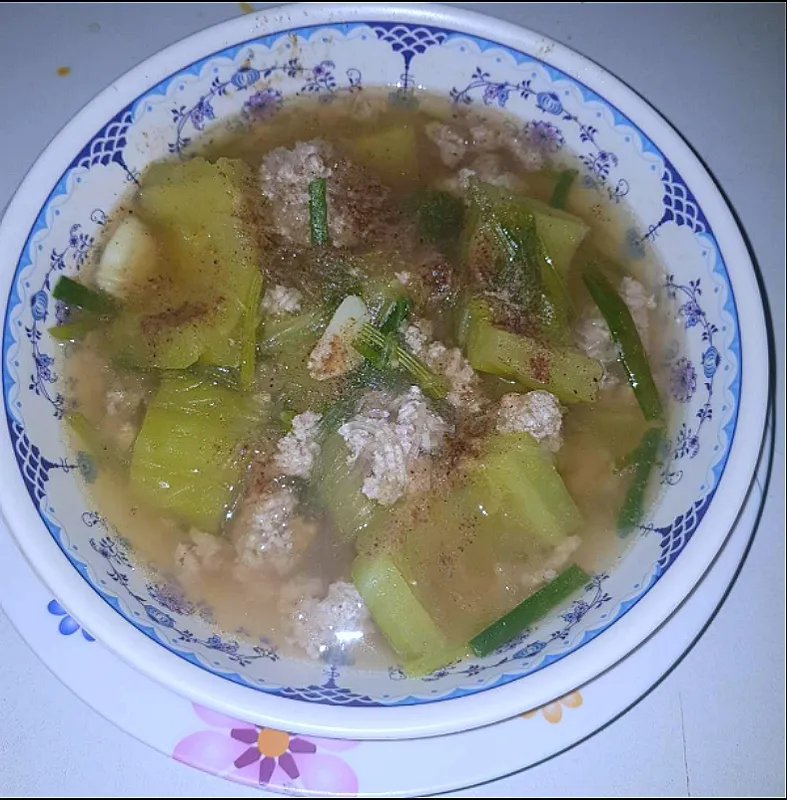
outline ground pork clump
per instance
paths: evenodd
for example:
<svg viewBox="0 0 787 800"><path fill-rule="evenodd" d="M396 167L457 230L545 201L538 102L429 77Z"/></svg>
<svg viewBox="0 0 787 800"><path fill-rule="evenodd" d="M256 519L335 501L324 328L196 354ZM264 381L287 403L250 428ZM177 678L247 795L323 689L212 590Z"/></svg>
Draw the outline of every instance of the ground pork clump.
<svg viewBox="0 0 787 800"><path fill-rule="evenodd" d="M299 142L292 148L279 147L268 153L263 160L259 173L261 192L267 202L267 209L278 234L300 245L310 244L308 186L315 178L325 178L327 182L328 225L331 243L337 247L352 246L372 237L388 217L388 190L361 168L340 157L330 144L318 139L306 142Z"/></svg>

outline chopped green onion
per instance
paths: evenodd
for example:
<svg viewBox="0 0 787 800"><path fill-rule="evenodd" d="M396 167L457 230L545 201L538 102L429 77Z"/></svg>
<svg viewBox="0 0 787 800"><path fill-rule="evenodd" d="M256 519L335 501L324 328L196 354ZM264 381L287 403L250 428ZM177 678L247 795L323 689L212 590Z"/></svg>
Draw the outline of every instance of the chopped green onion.
<svg viewBox="0 0 787 800"><path fill-rule="evenodd" d="M75 341L85 337L85 335L96 328L101 323L101 319L97 316L90 314L82 314L72 319L72 321L51 327L48 331L51 337L58 341L64 342L69 341Z"/></svg>
<svg viewBox="0 0 787 800"><path fill-rule="evenodd" d="M578 589L588 582L589 576L578 566L572 565L550 582L523 601L512 610L472 639L469 644L475 655L482 657L488 655L514 637L566 599Z"/></svg>
<svg viewBox="0 0 787 800"><path fill-rule="evenodd" d="M417 383L426 394L435 399L443 399L448 391L444 380L419 359L398 343L393 335L386 335L368 323L364 323L358 335L353 343L353 347L374 365L381 368L390 367L402 369Z"/></svg>
<svg viewBox="0 0 787 800"><path fill-rule="evenodd" d="M101 314L113 311L116 307L115 303L109 295L101 291L89 288L78 282L66 276L61 276L52 292L53 298L61 301L70 306L79 307L85 310Z"/></svg>
<svg viewBox="0 0 787 800"><path fill-rule="evenodd" d="M602 272L595 265L588 265L582 275L584 282L607 324L613 339L619 347L620 360L624 367L630 384L646 419L655 420L663 418L663 409L644 347L630 311L625 303Z"/></svg>
<svg viewBox="0 0 787 800"><path fill-rule="evenodd" d="M380 331L385 334L394 333L398 332L402 324L408 318L411 308L411 304L408 297L402 295L393 300L385 310L382 315L382 323L380 327Z"/></svg>
<svg viewBox="0 0 787 800"><path fill-rule="evenodd" d="M640 445L626 458L628 465L634 465L634 475L623 503L618 519L618 536L627 536L633 528L637 526L642 518L646 489L651 472L656 462L664 436L664 430L660 427L655 427L647 430Z"/></svg>
<svg viewBox="0 0 787 800"><path fill-rule="evenodd" d="M310 182L308 188L311 244L320 246L328 244L329 238L327 202L327 183L325 178L316 178Z"/></svg>
<svg viewBox="0 0 787 800"><path fill-rule="evenodd" d="M560 209L564 209L566 204L567 198L571 188L578 175L578 170L574 169L568 169L560 172L550 200L550 205L555 208Z"/></svg>

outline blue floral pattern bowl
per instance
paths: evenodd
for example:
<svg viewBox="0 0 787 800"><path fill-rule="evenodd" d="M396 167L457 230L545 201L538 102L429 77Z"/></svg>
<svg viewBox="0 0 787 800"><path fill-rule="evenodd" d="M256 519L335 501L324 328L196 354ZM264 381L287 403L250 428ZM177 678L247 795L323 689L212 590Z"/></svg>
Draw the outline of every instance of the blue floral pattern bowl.
<svg viewBox="0 0 787 800"><path fill-rule="evenodd" d="M533 33L476 15L428 6L309 4L231 21L175 45L118 80L75 118L35 164L10 207L0 230L0 288L7 303L3 322L2 370L6 423L0 435L2 511L25 554L75 618L63 618L77 631L79 624L142 670L206 706L265 725L311 733L360 737L395 737L437 734L482 725L542 704L580 685L611 665L648 637L685 598L720 549L746 495L758 454L766 410L767 350L761 302L749 257L727 207L700 163L667 124L622 84L580 56ZM313 95L324 101L384 85L395 95L417 86L445 96L458 105L505 108L557 158L575 152L584 166L583 189L589 197L628 205L637 223L627 231L609 230L622 258L644 257L650 248L667 269L661 295L682 331L665 353L674 412L660 472L661 496L624 557L609 573L593 575L580 597L487 658L453 665L422 679L408 679L393 663L387 671L369 672L330 658L320 665L281 657L271 642L252 642L215 632L206 613L165 582L136 571L124 541L91 508L80 486L93 478L90 458L67 451L62 436L64 394L55 344L46 332L62 312L50 291L59 274L79 274L111 210L150 161L167 156L188 157L198 135L230 116L268 118L296 96Z"/></svg>

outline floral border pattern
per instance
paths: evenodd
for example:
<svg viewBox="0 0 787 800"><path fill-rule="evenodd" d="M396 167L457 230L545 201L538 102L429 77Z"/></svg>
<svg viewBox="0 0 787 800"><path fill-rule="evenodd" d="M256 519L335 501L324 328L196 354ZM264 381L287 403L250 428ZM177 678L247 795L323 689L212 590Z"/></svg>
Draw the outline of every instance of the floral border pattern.
<svg viewBox="0 0 787 800"><path fill-rule="evenodd" d="M184 134L189 126L196 132L204 131L206 124L217 119L213 103L216 98L225 97L230 91L247 92L254 88L258 89L244 104L244 111L253 117L262 118L272 115L280 108L284 100L282 92L269 85L260 87L259 84L280 73L290 78L302 77L304 81L296 95L309 95L318 96L322 102L331 102L340 91L335 74L336 64L329 60L324 60L311 67L304 66L298 58L293 58L282 64L276 64L259 69L252 66L251 58L224 80L216 76L211 83L210 91L200 96L197 102L189 107L182 105L171 109L172 120L176 125L174 141L168 145L169 152L184 157L192 138ZM345 92L356 92L362 88L362 77L359 69L351 68L346 71L347 85Z"/></svg>
<svg viewBox="0 0 787 800"><path fill-rule="evenodd" d="M612 171L618 167L619 158L614 152L602 148L597 141L598 129L581 121L578 117L565 109L557 92L549 90L535 91L531 79L524 79L515 84L506 81L498 82L492 80L489 72L477 67L470 82L462 89L453 86L449 94L454 103L461 105L470 105L473 101L473 95L481 92L481 99L485 106L495 105L504 110L513 92L525 100L533 100L537 109L543 114L552 115L578 127L580 141L588 146L588 150L578 155L588 172L585 178L585 185L600 185L605 189L610 199L617 203L629 193L629 182L620 176L613 185L610 181ZM552 140L564 140L559 130L555 129ZM533 126L539 126L537 121Z"/></svg>

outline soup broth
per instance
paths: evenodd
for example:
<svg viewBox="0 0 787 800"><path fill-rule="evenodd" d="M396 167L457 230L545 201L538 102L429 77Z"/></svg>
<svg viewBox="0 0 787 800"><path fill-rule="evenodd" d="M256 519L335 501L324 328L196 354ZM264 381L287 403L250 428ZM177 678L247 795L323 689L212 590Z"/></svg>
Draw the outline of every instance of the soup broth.
<svg viewBox="0 0 787 800"><path fill-rule="evenodd" d="M191 160L153 164L141 177L137 192L119 207L79 284L63 286L72 317L59 330L69 387L67 420L74 449L87 452L96 469L88 490L101 516L132 545L140 569L149 569L185 610L206 609L219 629L272 643L284 654L328 661L339 653L371 666L399 661L411 674L423 674L471 651L481 655L531 621L570 597L593 571L605 569L618 557L649 499L646 487L665 423L658 356L669 322L656 300L657 263L620 260L630 220L623 206L604 203L577 163L556 162L547 130L489 110L480 113L422 94L405 103L366 91L325 104L304 100L288 104L272 117L241 116L198 140Z"/></svg>

